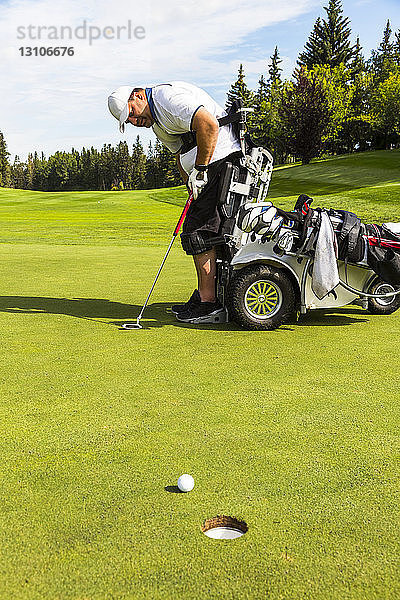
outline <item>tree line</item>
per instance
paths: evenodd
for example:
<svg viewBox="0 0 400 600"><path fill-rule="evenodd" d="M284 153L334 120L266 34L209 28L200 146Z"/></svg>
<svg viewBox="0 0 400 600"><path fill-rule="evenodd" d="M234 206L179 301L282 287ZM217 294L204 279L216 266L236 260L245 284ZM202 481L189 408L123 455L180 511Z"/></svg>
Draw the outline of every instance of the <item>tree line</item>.
<svg viewBox="0 0 400 600"><path fill-rule="evenodd" d="M100 151L92 147L88 149L84 148L80 151L73 149L69 152L59 151L47 158L42 154L29 154L26 162L21 162L17 155L11 165L9 161L9 155L3 135L0 131L0 186L46 191L97 190L149 189L179 185L181 181L173 155L157 140L154 145L150 144L146 154L138 136L130 151L127 142L122 141L115 147L110 144L104 144Z"/></svg>
<svg viewBox="0 0 400 600"><path fill-rule="evenodd" d="M252 90L247 86L244 68L240 65L237 78L227 93L227 109L237 97L242 99L244 106L255 109L247 118L253 141L273 151L275 163L282 164L299 159L306 165L312 158L325 154L332 155L364 150L397 147L400 143L400 30L393 32L388 19L379 47L366 60L358 37L353 45L349 19L343 15L341 0L329 0L324 17L318 17L301 53L291 79L282 81L281 57L277 46L267 65L266 73L260 76L257 90ZM4 136L0 131L0 186L47 191L75 190L146 189L178 185L181 181L172 154L158 141L145 152L138 136L131 149L125 141L115 146L106 143L100 151L95 148L57 152L46 159L43 153L29 154L26 162L21 162L17 155L11 165Z"/></svg>

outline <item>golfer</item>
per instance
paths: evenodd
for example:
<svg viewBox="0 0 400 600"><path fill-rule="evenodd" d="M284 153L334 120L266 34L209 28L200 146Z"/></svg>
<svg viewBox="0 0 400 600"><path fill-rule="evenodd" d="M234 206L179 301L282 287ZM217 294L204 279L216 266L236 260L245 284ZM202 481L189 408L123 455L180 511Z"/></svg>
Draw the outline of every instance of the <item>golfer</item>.
<svg viewBox="0 0 400 600"><path fill-rule="evenodd" d="M109 110L119 122L121 134L128 123L138 127L151 128L157 137L175 156L182 179L193 194L193 201L188 211L181 235L182 246L186 254L193 256L199 286L185 304L173 306L172 310L180 322L200 323L224 310L216 298L215 282L216 274L216 243L220 234L222 222L217 206L219 182L227 160L238 165L241 154L239 142L234 135L231 124L220 127L217 120L228 113L203 90L186 82L172 82L145 88L120 87L108 97Z"/></svg>

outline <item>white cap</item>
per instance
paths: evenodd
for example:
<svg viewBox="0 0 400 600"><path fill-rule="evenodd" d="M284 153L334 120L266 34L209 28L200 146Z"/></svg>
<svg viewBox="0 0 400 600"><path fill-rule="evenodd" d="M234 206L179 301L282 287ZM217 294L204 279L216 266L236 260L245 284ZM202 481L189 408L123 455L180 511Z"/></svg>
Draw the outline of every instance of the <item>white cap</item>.
<svg viewBox="0 0 400 600"><path fill-rule="evenodd" d="M128 101L133 89L133 86L121 86L111 94L108 98L108 106L111 113L119 122L119 128L121 133L123 133L125 128L125 123L129 116L129 112Z"/></svg>

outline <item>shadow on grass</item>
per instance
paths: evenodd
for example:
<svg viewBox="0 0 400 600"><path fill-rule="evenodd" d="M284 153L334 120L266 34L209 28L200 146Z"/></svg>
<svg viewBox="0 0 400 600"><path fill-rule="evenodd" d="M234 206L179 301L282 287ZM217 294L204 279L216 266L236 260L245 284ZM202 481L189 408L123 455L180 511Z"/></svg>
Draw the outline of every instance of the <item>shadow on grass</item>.
<svg viewBox="0 0 400 600"><path fill-rule="evenodd" d="M78 298L31 297L19 296L0 296L0 312L19 314L33 314L43 313L64 315L82 319L86 319L113 325L120 328L124 323L131 322L135 323L143 305L129 304L111 301L106 299ZM345 308L311 311L302 317L298 322L292 320L278 329L293 331L296 326L342 326L357 323L367 322L367 318L360 318L362 314L361 310L353 307L343 307ZM223 324L207 324L197 325L178 322L170 311L171 303L151 303L146 309L141 323L144 329L172 325L179 327L207 330L214 330L245 331L233 322Z"/></svg>
<svg viewBox="0 0 400 600"><path fill-rule="evenodd" d="M170 493L176 493L180 494L183 493L178 487L177 485L172 485L174 486L169 485L164 487L165 491L169 492Z"/></svg>
<svg viewBox="0 0 400 600"><path fill-rule="evenodd" d="M368 318L364 318L362 309L350 307L344 307L342 308L334 309L314 310L310 311L306 314L301 316L297 324L300 326L323 326L327 327L332 326L341 326L368 322Z"/></svg>
<svg viewBox="0 0 400 600"><path fill-rule="evenodd" d="M129 304L111 301L106 299L82 298L27 297L23 296L0 296L0 312L19 314L33 314L43 313L65 315L81 319L94 320L121 328L124 323L135 322L141 311L143 305ZM219 329L240 330L239 326L233 323L219 325L215 324L205 325L192 325L178 322L169 310L174 302L154 303L147 306L141 323L145 329L164 326L172 324L179 327L210 329Z"/></svg>

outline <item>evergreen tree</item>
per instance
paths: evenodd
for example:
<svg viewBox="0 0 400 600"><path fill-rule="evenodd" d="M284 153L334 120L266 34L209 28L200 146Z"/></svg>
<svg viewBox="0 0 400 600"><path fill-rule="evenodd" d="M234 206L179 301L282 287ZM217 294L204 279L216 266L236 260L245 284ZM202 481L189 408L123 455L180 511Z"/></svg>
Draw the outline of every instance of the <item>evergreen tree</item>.
<svg viewBox="0 0 400 600"><path fill-rule="evenodd" d="M158 149L159 155L158 159L159 161L159 169L161 177L161 187L169 187L181 184L182 183L179 171L176 164L176 160L174 156L164 145L160 144L159 151Z"/></svg>
<svg viewBox="0 0 400 600"><path fill-rule="evenodd" d="M114 181L119 189L132 189L132 162L128 146L125 140L118 144L116 151L116 162L114 165ZM122 186L120 185L122 181Z"/></svg>
<svg viewBox="0 0 400 600"><path fill-rule="evenodd" d="M267 100L268 96L268 87L264 77L264 75L261 75L258 83L259 85L254 97L254 105L256 110Z"/></svg>
<svg viewBox="0 0 400 600"><path fill-rule="evenodd" d="M353 59L350 64L351 77L354 81L355 76L361 73L366 71L366 63L363 55L359 37L357 37L356 43L354 49L354 55Z"/></svg>
<svg viewBox="0 0 400 600"><path fill-rule="evenodd" d="M228 92L227 97L226 108L228 109L236 99L241 99L244 107L253 107L254 103L254 94L247 86L245 79L244 69L242 64L240 64L237 81L233 84Z"/></svg>
<svg viewBox="0 0 400 600"><path fill-rule="evenodd" d="M149 143L146 160L146 168L145 175L146 185L146 189L153 189L157 187L157 172L156 155L151 140Z"/></svg>
<svg viewBox="0 0 400 600"><path fill-rule="evenodd" d="M391 40L392 31L390 21L388 18L383 34L383 38L380 45L378 50L382 56L389 58L393 57L392 56L393 50L393 44Z"/></svg>
<svg viewBox="0 0 400 600"><path fill-rule="evenodd" d="M270 127L269 119L271 106L271 100L273 93L273 89L281 84L279 63L281 62L276 46L274 54L271 58L271 63L268 65L270 78L266 81L263 74L258 81L259 85L256 93L254 97L254 112L251 116L251 137L253 142L257 145L265 147L270 147L271 143L270 138L268 134Z"/></svg>
<svg viewBox="0 0 400 600"><path fill-rule="evenodd" d="M42 184L41 177L41 166L42 164L40 160L37 152L35 151L33 155L33 163L32 184L32 188L30 189L36 190L40 190L42 189L41 184Z"/></svg>
<svg viewBox="0 0 400 600"><path fill-rule="evenodd" d="M26 183L26 189L32 189L33 184L34 164L33 159L33 155L29 152L26 168L26 180L25 185Z"/></svg>
<svg viewBox="0 0 400 600"><path fill-rule="evenodd" d="M275 164L284 164L290 151L284 129L280 113L280 109L286 92L287 82L279 85L273 85L269 91L269 95L266 107L265 116L262 125L262 145L273 153Z"/></svg>
<svg viewBox="0 0 400 600"><path fill-rule="evenodd" d="M388 20L384 30L382 40L378 49L376 50L372 50L369 65L372 73L377 84L385 80L396 67L396 45L391 41L392 31L390 23L390 20Z"/></svg>
<svg viewBox="0 0 400 600"><path fill-rule="evenodd" d="M397 66L400 66L400 29L395 33L394 52L394 58Z"/></svg>
<svg viewBox="0 0 400 600"><path fill-rule="evenodd" d="M281 76L282 68L278 65L283 61L279 56L278 47L276 46L273 54L270 58L270 63L268 72L269 76L267 83L267 87L269 88L273 85L281 83Z"/></svg>
<svg viewBox="0 0 400 600"><path fill-rule="evenodd" d="M20 156L16 155L13 163L10 170L11 180L11 184L13 188L20 189L26 189L25 182L25 175L26 165L20 161L19 157Z"/></svg>
<svg viewBox="0 0 400 600"><path fill-rule="evenodd" d="M341 0L329 0L328 6L323 8L327 14L327 18L322 20L318 18L306 44L303 52L299 55L298 62L299 66L306 66L311 69L314 65L327 65L333 67L343 63L347 65L355 57L355 46L352 46L350 42L351 31L349 18L343 16L343 12Z"/></svg>
<svg viewBox="0 0 400 600"><path fill-rule="evenodd" d="M268 95L268 89L263 75L261 75L259 82L259 86L254 96L254 109L252 127L251 136L254 142L258 145L263 145L262 141L263 135L263 123L265 116L266 106Z"/></svg>
<svg viewBox="0 0 400 600"><path fill-rule="evenodd" d="M323 31L320 17L318 17L306 43L304 51L300 54L297 62L299 66L306 66L310 68L317 64L324 64L324 48L321 42L323 35ZM295 72L296 77L299 72Z"/></svg>
<svg viewBox="0 0 400 600"><path fill-rule="evenodd" d="M116 178L115 170L114 166L116 162L116 152L114 148L109 144L104 144L102 148L100 153L99 164L99 185L100 189L106 190L110 190Z"/></svg>
<svg viewBox="0 0 400 600"><path fill-rule="evenodd" d="M10 184L10 176L9 153L7 150L7 146L2 132L0 130L0 187L8 187Z"/></svg>
<svg viewBox="0 0 400 600"><path fill-rule="evenodd" d="M68 162L68 155L64 152L57 151L54 155L50 156L48 160L48 171L46 187L47 191L58 191L66 189L69 177Z"/></svg>
<svg viewBox="0 0 400 600"><path fill-rule="evenodd" d="M133 144L132 161L132 181L133 189L144 189L146 185L146 159L140 139L139 134L134 145Z"/></svg>

